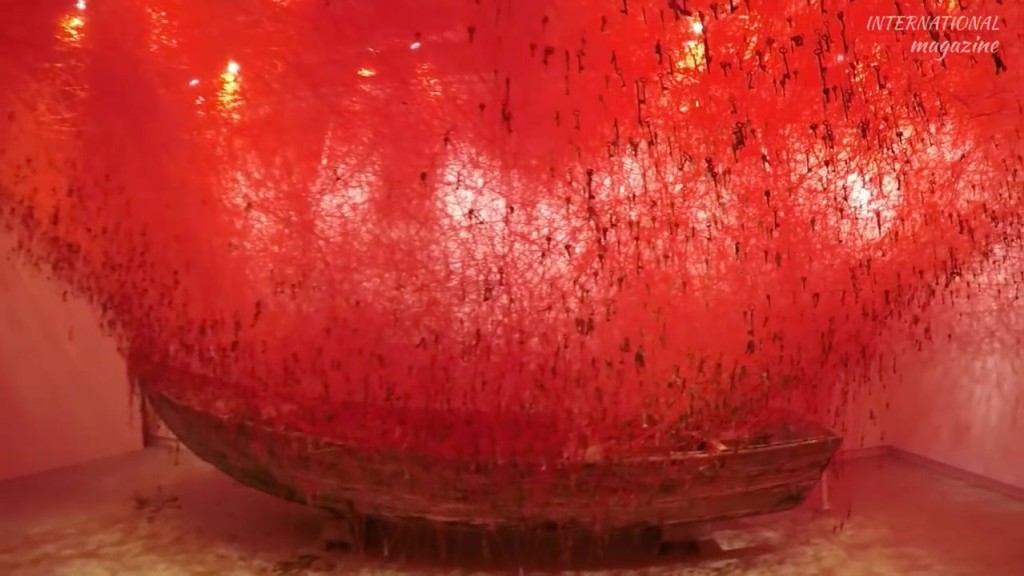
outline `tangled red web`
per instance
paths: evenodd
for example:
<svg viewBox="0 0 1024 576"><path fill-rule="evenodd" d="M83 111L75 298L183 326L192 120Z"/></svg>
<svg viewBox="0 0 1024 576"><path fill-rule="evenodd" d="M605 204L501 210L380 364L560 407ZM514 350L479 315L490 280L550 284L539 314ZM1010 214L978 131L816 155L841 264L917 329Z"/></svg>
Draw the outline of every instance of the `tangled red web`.
<svg viewBox="0 0 1024 576"><path fill-rule="evenodd" d="M838 388L869 380L897 344L928 341L932 312L953 298L965 280L1016 254L1022 234L1020 2L985 1L546 0L542 1L112 0L92 3L42 2L5 5L4 56L0 63L0 210L23 252L100 307L107 326L135 356L162 367L200 374L187 393L259 421L364 444L447 454L528 453L571 436L587 443L642 420L651 435L679 425L698 431L751 419L767 405L790 404L824 415ZM384 407L433 408L437 414L490 414L446 435L427 417L397 433L342 410L356 405L366 414L400 414ZM937 31L868 29L872 16L974 16L974 28ZM975 41L977 36L997 48L939 56L914 50L914 42ZM473 426L521 414L549 414L553 428Z"/></svg>

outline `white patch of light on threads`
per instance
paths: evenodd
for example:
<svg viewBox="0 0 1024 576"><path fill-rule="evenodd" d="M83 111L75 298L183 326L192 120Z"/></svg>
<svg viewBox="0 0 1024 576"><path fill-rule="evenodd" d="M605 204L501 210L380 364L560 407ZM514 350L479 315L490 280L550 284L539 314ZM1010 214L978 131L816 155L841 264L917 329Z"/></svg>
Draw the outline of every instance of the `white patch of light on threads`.
<svg viewBox="0 0 1024 576"><path fill-rule="evenodd" d="M871 183L862 175L858 173L852 173L847 178L844 184L849 205L854 209L857 221L855 234L861 238L871 240L876 240L882 237L891 226L895 213L894 209L899 200L899 193L898 186L894 177L884 174L877 183Z"/></svg>

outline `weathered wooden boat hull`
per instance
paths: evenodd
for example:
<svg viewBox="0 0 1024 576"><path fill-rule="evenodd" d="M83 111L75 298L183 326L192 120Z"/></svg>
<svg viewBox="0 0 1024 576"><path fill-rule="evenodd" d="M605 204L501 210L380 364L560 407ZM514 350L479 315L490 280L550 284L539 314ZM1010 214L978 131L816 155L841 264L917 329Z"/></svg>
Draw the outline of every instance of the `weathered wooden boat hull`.
<svg viewBox="0 0 1024 576"><path fill-rule="evenodd" d="M230 419L179 400L143 378L138 382L154 409L183 444L201 458L243 484L281 498L323 509L386 518L414 518L488 526L519 524L627 526L689 524L777 512L798 506L815 486L839 446L840 439L826 429L803 422L799 437L752 446L668 454L664 457L592 462L566 462L556 465L495 464L485 467L464 462L430 460L410 453L386 454Z"/></svg>

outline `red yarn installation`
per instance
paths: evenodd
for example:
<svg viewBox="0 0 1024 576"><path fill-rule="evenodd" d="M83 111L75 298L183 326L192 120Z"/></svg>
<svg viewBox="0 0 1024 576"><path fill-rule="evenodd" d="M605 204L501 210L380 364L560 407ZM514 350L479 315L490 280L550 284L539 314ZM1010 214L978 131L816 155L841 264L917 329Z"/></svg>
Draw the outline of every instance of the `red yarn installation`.
<svg viewBox="0 0 1024 576"><path fill-rule="evenodd" d="M2 8L24 27L4 30L1 44L19 56L1 62L0 206L23 251L100 306L111 331L146 362L207 375L208 386L188 393L272 424L381 447L452 456L508 457L643 442L681 424L696 432L751 422L768 404L792 404L824 416L836 395L889 365L896 344L931 339L930 312L958 290L959 281L1017 247L1022 235L1020 5L1016 2L812 2L625 0L257 1L119 1ZM912 52L913 41L931 41L929 31L868 30L869 18L899 14L992 17L998 30L943 30L950 40L999 41L998 52L936 56ZM525 414L543 414L545 426L517 424Z"/></svg>

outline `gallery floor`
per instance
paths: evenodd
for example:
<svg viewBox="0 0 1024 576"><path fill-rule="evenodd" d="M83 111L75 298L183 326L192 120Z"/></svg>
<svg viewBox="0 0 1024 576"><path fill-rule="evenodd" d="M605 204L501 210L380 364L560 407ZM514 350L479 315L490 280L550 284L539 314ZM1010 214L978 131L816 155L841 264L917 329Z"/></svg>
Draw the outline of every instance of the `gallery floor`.
<svg viewBox="0 0 1024 576"><path fill-rule="evenodd" d="M409 574L464 574L468 571L325 551L320 543L322 514L275 500L240 486L191 457L161 449L150 450L0 484L0 575L104 575ZM1018 576L1024 573L1024 501L892 456L880 455L843 462L840 476L831 483L834 505L826 514L809 505L790 513L713 527L712 544L635 570L636 574L839 576L891 575L896 576ZM605 574L625 574L634 569L618 568Z"/></svg>

